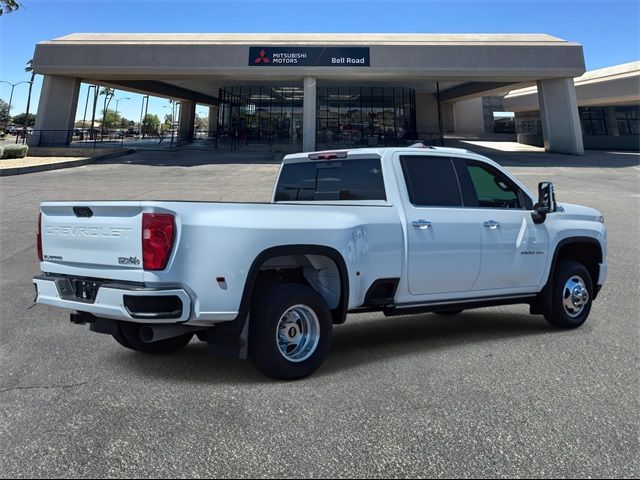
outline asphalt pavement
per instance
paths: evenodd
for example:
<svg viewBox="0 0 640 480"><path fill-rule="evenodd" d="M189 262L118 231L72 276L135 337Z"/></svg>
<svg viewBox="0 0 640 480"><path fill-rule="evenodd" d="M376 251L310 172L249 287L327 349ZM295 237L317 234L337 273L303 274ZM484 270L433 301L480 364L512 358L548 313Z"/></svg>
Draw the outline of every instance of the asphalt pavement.
<svg viewBox="0 0 640 480"><path fill-rule="evenodd" d="M270 155L255 152L226 154L187 150L180 152L143 152L83 167L0 178L0 477L267 477L638 477L640 473L639 299L640 289L640 169L637 155L591 152L585 157L495 153L533 191L540 180L554 181L558 200L594 206L603 212L609 231L609 278L584 326L576 331L555 331L539 316L530 316L525 305L474 310L450 317L427 314L388 318L379 313L350 315L345 325L335 327L331 355L314 376L292 383L270 380L257 373L250 362L208 356L205 345L194 340L186 349L170 356L152 357L125 350L109 337L69 323L67 312L34 304L31 277L39 272L35 248L38 203L45 200L145 199L268 200L279 164Z"/></svg>

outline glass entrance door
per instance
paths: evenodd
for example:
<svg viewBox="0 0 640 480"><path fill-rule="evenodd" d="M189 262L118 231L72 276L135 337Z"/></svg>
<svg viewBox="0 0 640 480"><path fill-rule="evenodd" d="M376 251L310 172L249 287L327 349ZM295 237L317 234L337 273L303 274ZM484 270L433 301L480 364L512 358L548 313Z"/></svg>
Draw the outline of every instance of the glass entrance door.
<svg viewBox="0 0 640 480"><path fill-rule="evenodd" d="M351 147L402 146L416 138L415 103L415 94L413 89L406 88L388 87L319 86L317 90L316 149L325 149Z"/></svg>
<svg viewBox="0 0 640 480"><path fill-rule="evenodd" d="M291 86L239 86L222 88L219 92L218 140L223 146L227 144L232 148L258 147L273 148L284 147L301 148L302 144L303 102L303 87Z"/></svg>

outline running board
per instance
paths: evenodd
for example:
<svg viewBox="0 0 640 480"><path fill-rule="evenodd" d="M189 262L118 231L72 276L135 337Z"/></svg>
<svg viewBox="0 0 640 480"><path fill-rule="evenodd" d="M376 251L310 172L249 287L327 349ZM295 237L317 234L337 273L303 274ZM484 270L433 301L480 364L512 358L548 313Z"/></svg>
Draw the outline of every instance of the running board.
<svg viewBox="0 0 640 480"><path fill-rule="evenodd" d="M504 305L521 304L531 304L537 296L537 294L530 294L526 295L518 295L494 297L477 298L453 301L438 301L434 302L390 305L387 306L382 309L385 316L409 315L410 314L434 312L441 310L456 310L460 309L464 310L471 309Z"/></svg>

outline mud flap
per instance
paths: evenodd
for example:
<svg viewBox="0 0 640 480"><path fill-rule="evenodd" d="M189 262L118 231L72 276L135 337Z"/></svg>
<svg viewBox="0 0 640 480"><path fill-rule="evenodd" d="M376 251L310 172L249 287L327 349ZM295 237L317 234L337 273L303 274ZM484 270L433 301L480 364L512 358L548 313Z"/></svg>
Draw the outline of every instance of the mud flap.
<svg viewBox="0 0 640 480"><path fill-rule="evenodd" d="M244 320L240 331L238 333L239 324L232 321L230 325L224 324L220 324L213 328L207 330L208 353L230 358L248 359L249 326L250 320L248 314Z"/></svg>

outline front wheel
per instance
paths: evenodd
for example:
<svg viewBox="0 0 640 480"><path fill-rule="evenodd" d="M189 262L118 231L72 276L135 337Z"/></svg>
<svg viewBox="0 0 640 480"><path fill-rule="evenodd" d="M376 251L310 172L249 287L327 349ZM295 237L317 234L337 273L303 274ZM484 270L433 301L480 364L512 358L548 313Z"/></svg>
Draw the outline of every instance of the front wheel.
<svg viewBox="0 0 640 480"><path fill-rule="evenodd" d="M551 324L557 327L568 329L579 327L585 322L590 312L592 304L592 294L593 290L591 277L587 268L581 263L574 261L561 261L558 266L553 280L551 310L545 314L545 319Z"/></svg>
<svg viewBox="0 0 640 480"><path fill-rule="evenodd" d="M303 378L315 372L325 360L330 348L333 323L330 312L323 298L310 287L297 284L272 284L258 293L252 304L250 319L250 356L257 369L267 376L278 379L291 380Z"/></svg>

